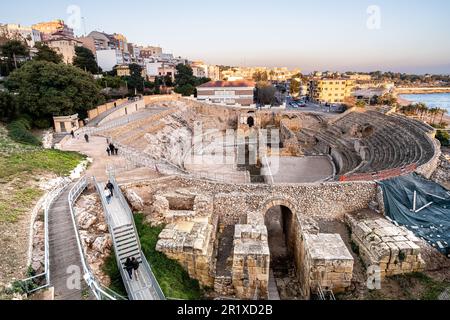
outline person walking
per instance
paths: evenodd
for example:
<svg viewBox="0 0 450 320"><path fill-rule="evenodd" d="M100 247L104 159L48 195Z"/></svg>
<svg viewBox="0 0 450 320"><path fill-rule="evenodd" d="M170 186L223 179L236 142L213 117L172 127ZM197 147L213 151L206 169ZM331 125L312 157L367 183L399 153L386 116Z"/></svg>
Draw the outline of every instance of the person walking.
<svg viewBox="0 0 450 320"><path fill-rule="evenodd" d="M110 151L111 149L111 154L114 155L115 147L113 143L111 142L109 145Z"/></svg>
<svg viewBox="0 0 450 320"><path fill-rule="evenodd" d="M134 274L136 279L138 279L138 272L140 267L140 263L141 263L143 262L138 262L138 261L134 256L131 260L131 262L133 266Z"/></svg>
<svg viewBox="0 0 450 320"><path fill-rule="evenodd" d="M86 143L89 143L89 138L88 134L85 134L84 138L85 138Z"/></svg>
<svg viewBox="0 0 450 320"><path fill-rule="evenodd" d="M106 150L108 154L108 156L111 156L111 151L109 147L106 149Z"/></svg>
<svg viewBox="0 0 450 320"><path fill-rule="evenodd" d="M132 279L133 281L133 273L134 267L133 269L133 264L130 258L127 258L127 259L124 265L124 269L127 271L131 281Z"/></svg>
<svg viewBox="0 0 450 320"><path fill-rule="evenodd" d="M118 156L118 154L119 150L116 146L114 150L116 156Z"/></svg>
<svg viewBox="0 0 450 320"><path fill-rule="evenodd" d="M114 185L110 182L112 181L108 181L107 186L106 184L106 188L111 192L111 197L114 197Z"/></svg>
<svg viewBox="0 0 450 320"><path fill-rule="evenodd" d="M108 188L105 188L104 193L107 203L108 204L112 203L111 202L112 193L111 192Z"/></svg>

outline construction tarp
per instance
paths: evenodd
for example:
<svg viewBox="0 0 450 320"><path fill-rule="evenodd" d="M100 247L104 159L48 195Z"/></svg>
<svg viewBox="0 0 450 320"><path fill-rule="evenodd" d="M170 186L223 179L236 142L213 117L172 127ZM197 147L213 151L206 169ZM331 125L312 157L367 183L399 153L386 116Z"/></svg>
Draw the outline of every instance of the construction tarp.
<svg viewBox="0 0 450 320"><path fill-rule="evenodd" d="M413 232L417 236L423 239L448 257L450 253L450 192L437 183L427 180L416 174L412 174L378 182L383 191L385 210L385 215L398 224L406 227Z"/></svg>

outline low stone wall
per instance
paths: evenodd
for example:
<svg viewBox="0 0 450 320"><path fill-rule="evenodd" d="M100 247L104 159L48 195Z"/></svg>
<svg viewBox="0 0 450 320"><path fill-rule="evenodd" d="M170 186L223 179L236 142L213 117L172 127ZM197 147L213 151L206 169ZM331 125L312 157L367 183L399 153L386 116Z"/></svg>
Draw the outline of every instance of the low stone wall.
<svg viewBox="0 0 450 320"><path fill-rule="evenodd" d="M318 286L326 290L330 290L336 293L343 292L350 287L353 274L353 268L354 260L339 234L312 234L306 233L304 236L304 247L305 247L303 264L305 279L303 285L305 289L313 293L317 294Z"/></svg>
<svg viewBox="0 0 450 320"><path fill-rule="evenodd" d="M98 125L101 125L105 123L122 117L131 115L132 114L142 110L145 109L146 103L145 105L144 99L141 99L141 100L125 102L121 105L116 105L118 106L117 111L112 112L112 113L103 119Z"/></svg>
<svg viewBox="0 0 450 320"><path fill-rule="evenodd" d="M97 117L103 113L126 102L129 100L127 99L119 99L99 106L94 109L88 111L88 117L90 121Z"/></svg>
<svg viewBox="0 0 450 320"><path fill-rule="evenodd" d="M441 146L440 142L436 139L435 140L434 134L430 136L426 135L427 138L433 146L434 150L434 154L432 158L432 159L425 164L417 168L416 173L417 173L425 177L425 178L430 179L433 174L436 170L439 165L440 158L442 153L441 150Z"/></svg>

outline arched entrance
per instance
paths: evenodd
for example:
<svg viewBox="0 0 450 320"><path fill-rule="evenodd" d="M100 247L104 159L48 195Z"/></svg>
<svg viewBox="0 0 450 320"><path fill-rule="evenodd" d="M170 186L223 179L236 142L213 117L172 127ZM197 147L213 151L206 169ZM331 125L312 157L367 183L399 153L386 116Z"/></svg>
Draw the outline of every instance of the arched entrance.
<svg viewBox="0 0 450 320"><path fill-rule="evenodd" d="M251 116L250 115L247 119L247 124L250 128L254 127L255 123L255 121L253 117Z"/></svg>
<svg viewBox="0 0 450 320"><path fill-rule="evenodd" d="M268 210L265 216L265 222L268 232L268 239L271 256L271 266L275 273L276 272L288 273L287 266L289 261L293 260L292 230L293 214L289 208L281 205L282 206L274 206Z"/></svg>
<svg viewBox="0 0 450 320"><path fill-rule="evenodd" d="M293 300L302 299L301 286L298 280L295 255L296 237L296 232L294 223L295 213L291 210L291 206L284 201L272 201L265 213L265 223L268 233L268 241L270 253L270 269L269 292L277 292L281 300Z"/></svg>

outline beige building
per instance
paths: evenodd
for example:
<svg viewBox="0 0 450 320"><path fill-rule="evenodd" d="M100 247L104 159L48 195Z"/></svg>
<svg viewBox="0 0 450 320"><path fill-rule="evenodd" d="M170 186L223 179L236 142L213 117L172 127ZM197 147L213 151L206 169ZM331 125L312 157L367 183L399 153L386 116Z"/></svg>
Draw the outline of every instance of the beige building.
<svg viewBox="0 0 450 320"><path fill-rule="evenodd" d="M55 37L46 41L47 45L63 56L63 62L67 64L72 64L74 59L76 55L75 48L79 46L82 46L82 42L79 41L73 38L65 37Z"/></svg>
<svg viewBox="0 0 450 320"><path fill-rule="evenodd" d="M320 103L344 103L345 98L351 97L354 84L354 80L342 79L315 79L310 82L309 92L310 98L313 102Z"/></svg>
<svg viewBox="0 0 450 320"><path fill-rule="evenodd" d="M212 81L197 87L197 100L221 104L249 106L254 103L254 97L255 83L252 81Z"/></svg>
<svg viewBox="0 0 450 320"><path fill-rule="evenodd" d="M73 29L69 28L64 22L63 20L54 20L54 21L39 23L32 26L32 29L39 31L41 33L41 37L43 41L49 40L52 35L56 33L68 37L73 38L74 34Z"/></svg>
<svg viewBox="0 0 450 320"><path fill-rule="evenodd" d="M163 51L161 47L147 46L148 47L141 48L140 51L140 57L144 59L154 57L158 57L162 56L162 53Z"/></svg>

